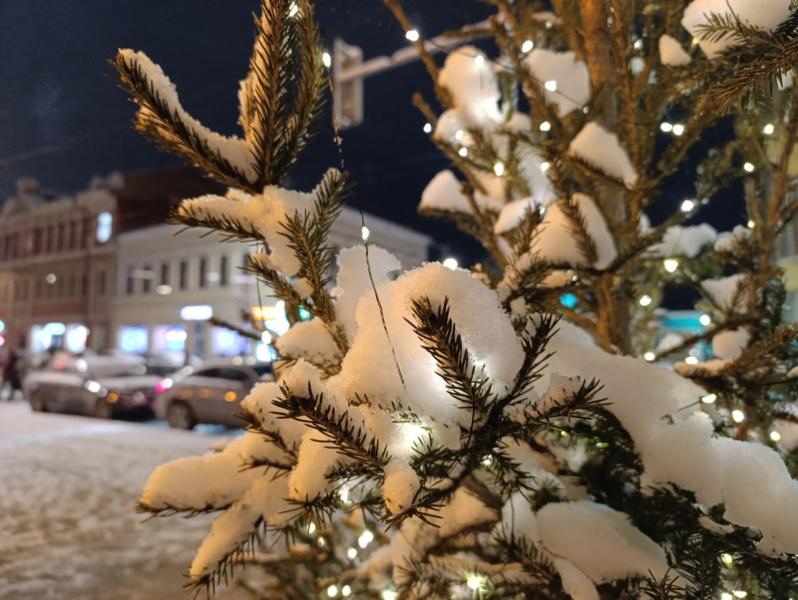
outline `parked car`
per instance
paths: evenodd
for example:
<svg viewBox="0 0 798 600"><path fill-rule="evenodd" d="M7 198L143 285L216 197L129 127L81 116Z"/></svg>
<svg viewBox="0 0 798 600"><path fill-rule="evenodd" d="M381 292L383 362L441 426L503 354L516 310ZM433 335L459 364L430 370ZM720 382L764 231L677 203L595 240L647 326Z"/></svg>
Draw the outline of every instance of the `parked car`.
<svg viewBox="0 0 798 600"><path fill-rule="evenodd" d="M92 355L83 357L55 356L47 368L31 372L23 381L23 390L33 410L38 411L89 415L101 418L128 417L152 417L154 413L155 388L161 377L149 374L142 358L130 356L112 356Z"/></svg>
<svg viewBox="0 0 798 600"><path fill-rule="evenodd" d="M196 367L185 367L171 376L162 380L156 387L157 395L155 406L156 414L167 421L172 428L193 429L198 423L219 424L231 427L241 427L245 423L235 414L241 402L255 383L260 380L271 380L273 376L270 363L254 363L237 357L232 359L223 359L207 361Z"/></svg>

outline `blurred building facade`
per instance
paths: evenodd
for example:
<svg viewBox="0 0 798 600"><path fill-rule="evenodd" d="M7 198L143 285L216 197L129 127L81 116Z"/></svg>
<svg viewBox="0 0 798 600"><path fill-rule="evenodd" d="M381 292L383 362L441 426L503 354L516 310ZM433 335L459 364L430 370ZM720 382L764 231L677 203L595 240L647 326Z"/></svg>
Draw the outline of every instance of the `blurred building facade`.
<svg viewBox="0 0 798 600"><path fill-rule="evenodd" d="M777 242L777 253L779 265L784 269L785 274L784 278L787 292L786 313L786 317L792 321L798 321L798 219L794 219L791 223L788 223Z"/></svg>
<svg viewBox="0 0 798 600"><path fill-rule="evenodd" d="M110 322L110 310L115 274L115 242L114 235L116 208L113 186L120 184L118 177L96 182L91 189L71 196L48 197L33 180L19 180L16 195L7 201L0 212L0 320L3 324L4 342L11 347L28 346L39 352L54 342L79 347L87 344L98 347L106 345Z"/></svg>
<svg viewBox="0 0 798 600"><path fill-rule="evenodd" d="M269 290L243 269L250 252L254 250L251 244L237 241L226 241L217 236L207 236L200 230L187 230L177 234L182 228L168 225L158 225L122 233L118 238L119 260L113 314L116 347L127 352L158 355L176 353L200 357L234 355L251 351L254 344L229 329L210 326L206 321L209 315L240 326L244 311L257 314L265 320L270 330L280 333L289 326L280 304L270 295ZM373 216L366 216L370 240L392 252L405 267L418 266L427 259L432 239L427 236ZM331 230L330 244L335 249L361 244L361 216L356 210L345 208ZM255 348L261 358L267 358L268 347L259 345Z"/></svg>
<svg viewBox="0 0 798 600"><path fill-rule="evenodd" d="M228 322L241 324L241 311L256 308L277 328L284 324L284 314L264 286L258 287L253 277L242 270L244 257L253 249L245 243L215 241L195 231L164 224L170 209L182 198L223 191L218 185L188 167L95 178L86 191L67 196L48 195L32 180L19 180L17 193L0 208L0 346L25 346L34 352L43 352L53 347L64 347L72 351L116 349L143 354L171 353L192 356L234 355L251 349L251 344L227 329L209 326L205 321L211 314ZM394 253L407 268L427 260L432 240L427 236L376 217L367 216L372 241ZM360 243L361 221L359 212L346 208L332 230L331 243L338 248Z"/></svg>

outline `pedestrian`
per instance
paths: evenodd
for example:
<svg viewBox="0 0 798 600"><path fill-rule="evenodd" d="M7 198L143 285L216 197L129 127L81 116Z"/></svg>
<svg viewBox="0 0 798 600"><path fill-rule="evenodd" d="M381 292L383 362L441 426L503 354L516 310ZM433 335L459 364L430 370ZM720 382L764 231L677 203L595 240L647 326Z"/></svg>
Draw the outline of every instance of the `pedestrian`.
<svg viewBox="0 0 798 600"><path fill-rule="evenodd" d="M16 392L21 390L22 372L24 356L23 352L24 347L19 348L10 350L7 355L6 360L3 366L3 391L7 386L9 390L7 399L13 402Z"/></svg>

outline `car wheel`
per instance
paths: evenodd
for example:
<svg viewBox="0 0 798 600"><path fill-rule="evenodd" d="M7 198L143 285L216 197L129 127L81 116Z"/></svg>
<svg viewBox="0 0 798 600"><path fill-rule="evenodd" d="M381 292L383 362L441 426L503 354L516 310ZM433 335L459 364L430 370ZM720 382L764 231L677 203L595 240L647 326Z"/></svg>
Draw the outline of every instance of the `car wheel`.
<svg viewBox="0 0 798 600"><path fill-rule="evenodd" d="M190 430L194 428L196 420L190 407L186 404L182 402L172 402L168 407L166 413L166 419L170 427L178 429Z"/></svg>
<svg viewBox="0 0 798 600"><path fill-rule="evenodd" d="M103 399L99 398L96 402L94 407L93 416L97 418L106 419L113 419L113 411L111 405Z"/></svg>
<svg viewBox="0 0 798 600"><path fill-rule="evenodd" d="M46 404L39 389L31 392L29 396L29 400L32 410L38 412L47 412Z"/></svg>

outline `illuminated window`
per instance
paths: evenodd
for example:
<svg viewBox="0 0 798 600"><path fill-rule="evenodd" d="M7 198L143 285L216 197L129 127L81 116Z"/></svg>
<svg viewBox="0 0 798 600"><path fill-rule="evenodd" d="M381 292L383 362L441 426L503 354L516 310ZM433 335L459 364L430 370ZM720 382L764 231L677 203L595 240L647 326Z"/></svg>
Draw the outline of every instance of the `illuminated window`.
<svg viewBox="0 0 798 600"><path fill-rule="evenodd" d="M96 241L101 244L108 242L111 238L113 230L113 217L111 213L106 211L101 213L97 216L96 237Z"/></svg>

